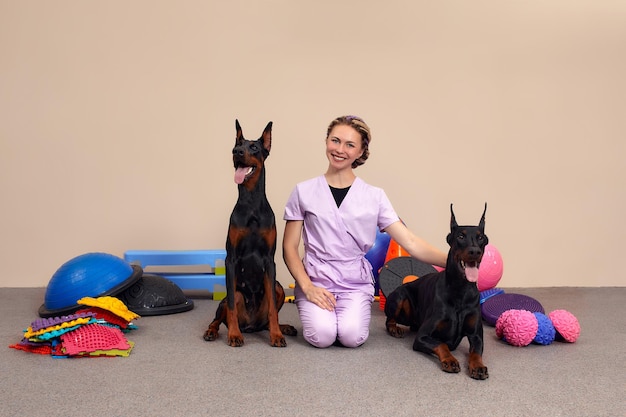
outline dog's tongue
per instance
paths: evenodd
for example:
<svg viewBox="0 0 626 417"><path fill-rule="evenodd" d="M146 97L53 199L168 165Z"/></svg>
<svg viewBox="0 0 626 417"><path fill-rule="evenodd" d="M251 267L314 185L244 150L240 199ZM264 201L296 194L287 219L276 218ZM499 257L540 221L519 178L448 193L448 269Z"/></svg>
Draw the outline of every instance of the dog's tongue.
<svg viewBox="0 0 626 417"><path fill-rule="evenodd" d="M465 274L468 281L471 282L477 282L479 273L478 267L472 267L466 266L465 270Z"/></svg>
<svg viewBox="0 0 626 417"><path fill-rule="evenodd" d="M238 184L242 184L249 169L249 167L239 167L241 168L236 168L234 178L235 183Z"/></svg>

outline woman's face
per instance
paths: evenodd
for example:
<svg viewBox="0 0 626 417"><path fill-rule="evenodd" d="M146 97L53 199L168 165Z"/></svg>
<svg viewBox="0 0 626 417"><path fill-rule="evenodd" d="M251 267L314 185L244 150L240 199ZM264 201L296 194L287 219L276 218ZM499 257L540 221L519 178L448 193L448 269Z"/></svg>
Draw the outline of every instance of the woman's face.
<svg viewBox="0 0 626 417"><path fill-rule="evenodd" d="M361 135L353 127L346 125L336 125L331 131L326 140L326 154L329 161L330 165L339 170L347 168L351 168L353 162L361 156L363 152Z"/></svg>

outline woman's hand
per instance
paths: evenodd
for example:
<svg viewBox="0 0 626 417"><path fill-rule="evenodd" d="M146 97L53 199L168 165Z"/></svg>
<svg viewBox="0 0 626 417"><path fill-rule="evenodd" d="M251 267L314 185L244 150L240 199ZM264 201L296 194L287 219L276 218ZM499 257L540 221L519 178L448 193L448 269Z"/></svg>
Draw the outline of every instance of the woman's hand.
<svg viewBox="0 0 626 417"><path fill-rule="evenodd" d="M321 308L329 311L333 311L336 304L336 300L334 295L324 288L316 286L312 284L305 289L303 287L302 290L305 295L307 300L315 304Z"/></svg>

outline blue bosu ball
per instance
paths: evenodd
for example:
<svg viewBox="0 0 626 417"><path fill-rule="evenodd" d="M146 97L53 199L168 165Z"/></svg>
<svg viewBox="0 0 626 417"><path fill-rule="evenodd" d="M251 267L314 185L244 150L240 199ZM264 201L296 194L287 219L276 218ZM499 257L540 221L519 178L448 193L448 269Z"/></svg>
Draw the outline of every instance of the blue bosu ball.
<svg viewBox="0 0 626 417"><path fill-rule="evenodd" d="M117 256L105 253L87 253L71 259L62 265L54 274L48 284L44 299L44 303L39 310L39 316L46 317L68 315L82 307L76 302L83 297L97 297L114 295L123 291L141 278L143 271L139 266L132 265Z"/></svg>

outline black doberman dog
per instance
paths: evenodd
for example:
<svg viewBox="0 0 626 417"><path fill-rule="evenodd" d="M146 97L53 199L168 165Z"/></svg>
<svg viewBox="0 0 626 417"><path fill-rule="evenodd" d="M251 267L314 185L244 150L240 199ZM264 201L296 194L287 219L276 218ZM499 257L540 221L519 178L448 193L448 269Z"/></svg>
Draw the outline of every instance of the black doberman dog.
<svg viewBox="0 0 626 417"><path fill-rule="evenodd" d="M481 380L488 379L488 369L482 362L483 344L483 331L480 304L480 294L477 288L478 270L488 238L484 233L486 206L478 226L458 226L451 204L451 214L450 231L446 239L450 247L445 271L428 274L414 281L399 286L386 298L385 313L387 318L386 327L389 334L395 337L404 337L404 330L397 324L401 324L417 331L412 350L437 355L443 371L454 373L460 372L459 361L450 353L457 348L463 338L467 336L469 343L469 373L472 378Z"/></svg>
<svg viewBox="0 0 626 417"><path fill-rule="evenodd" d="M220 302L214 319L209 325L204 335L205 341L212 341L218 338L219 324L224 323L228 329L228 345L235 347L243 346L244 340L242 332L254 332L269 329L271 346L286 347L285 335L297 335L297 330L292 326L279 324L278 313L284 303L285 295L283 287L276 279L276 268L274 259L277 234L274 213L267 199L265 191L265 160L270 154L272 135L272 122L268 123L259 139L255 141L245 140L239 123L236 119L236 140L232 152L235 171L235 181L238 185L238 199L231 214L226 242L226 287L227 297Z"/></svg>

